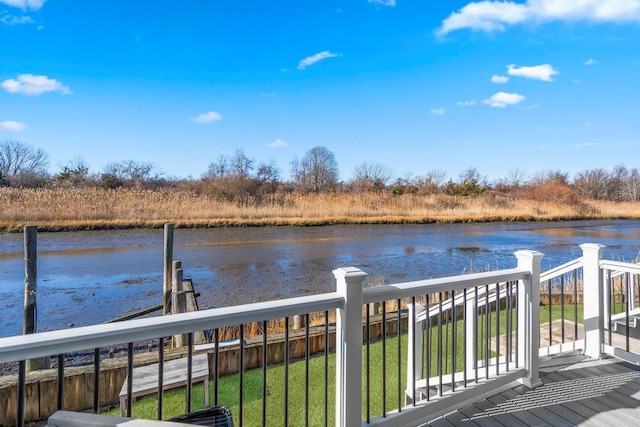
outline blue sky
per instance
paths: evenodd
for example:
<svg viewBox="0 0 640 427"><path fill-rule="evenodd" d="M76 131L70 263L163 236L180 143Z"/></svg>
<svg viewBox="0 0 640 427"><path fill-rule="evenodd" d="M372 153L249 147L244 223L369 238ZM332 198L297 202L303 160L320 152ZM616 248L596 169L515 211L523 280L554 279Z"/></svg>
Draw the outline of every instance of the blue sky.
<svg viewBox="0 0 640 427"><path fill-rule="evenodd" d="M274 161L288 179L291 161L318 144L334 151L342 179L348 180L357 164L377 162L389 166L399 178L439 169L454 178L471 166L494 181L516 168L530 173L557 169L573 174L589 168L640 167L637 145L640 125L640 0L531 0L523 1L387 0L192 1L188 2L142 1L0 0L0 140L15 139L48 152L51 172L79 156L97 173L109 162L132 159L151 163L167 177L200 177L209 163L240 148L258 162Z"/></svg>

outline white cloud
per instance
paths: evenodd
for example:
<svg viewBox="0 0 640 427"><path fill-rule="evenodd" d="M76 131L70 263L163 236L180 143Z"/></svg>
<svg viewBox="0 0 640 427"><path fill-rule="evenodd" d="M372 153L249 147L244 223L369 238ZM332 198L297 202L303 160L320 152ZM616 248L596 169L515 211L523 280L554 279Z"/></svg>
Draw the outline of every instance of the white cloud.
<svg viewBox="0 0 640 427"><path fill-rule="evenodd" d="M496 107L500 108L505 107L511 105L516 105L520 103L526 99L526 97L520 94L514 93L498 92L493 95L489 98L481 102L488 105L492 107Z"/></svg>
<svg viewBox="0 0 640 427"><path fill-rule="evenodd" d="M599 62L598 60L593 58L590 58L586 61L585 61L584 65L587 66L598 64Z"/></svg>
<svg viewBox="0 0 640 427"><path fill-rule="evenodd" d="M514 76L524 77L524 78L540 80L549 82L553 81L552 76L560 73L549 64L545 64L534 66L529 66L517 67L513 64L508 66L508 74Z"/></svg>
<svg viewBox="0 0 640 427"><path fill-rule="evenodd" d="M6 15L1 18L0 17L0 22L4 23L3 24L12 26L13 25L27 24L31 24L35 22L31 17L27 16L20 16Z"/></svg>
<svg viewBox="0 0 640 427"><path fill-rule="evenodd" d="M369 3L376 4L389 7L393 7L396 6L396 0L368 0Z"/></svg>
<svg viewBox="0 0 640 427"><path fill-rule="evenodd" d="M581 143L579 144L574 144L574 147L577 148L585 148L598 147L603 145L600 143Z"/></svg>
<svg viewBox="0 0 640 427"><path fill-rule="evenodd" d="M435 108L430 110L430 113L435 116L441 116L445 114L446 112L447 111L443 108Z"/></svg>
<svg viewBox="0 0 640 427"><path fill-rule="evenodd" d="M58 80L48 78L47 76L28 74L21 74L15 79L8 79L0 83L0 87L11 93L18 93L26 95L40 95L46 92L60 92L63 94L70 94L72 93L69 87L65 86Z"/></svg>
<svg viewBox="0 0 640 427"><path fill-rule="evenodd" d="M323 51L305 58L300 61L297 68L301 70L318 62L328 58L336 57L339 55L328 51Z"/></svg>
<svg viewBox="0 0 640 427"><path fill-rule="evenodd" d="M546 22L557 21L582 21L602 23L640 22L640 0L527 0L521 4L510 1L483 0L470 3L448 16L437 31L438 35L444 35L452 31L466 28L486 32L505 31L506 27L521 24L538 25Z"/></svg>
<svg viewBox="0 0 640 427"><path fill-rule="evenodd" d="M23 10L39 10L44 4L47 0L0 0L0 3L4 4L11 7L19 8Z"/></svg>
<svg viewBox="0 0 640 427"><path fill-rule="evenodd" d="M476 104L476 100L474 99L470 100L464 101L458 101L457 104L459 106L472 106Z"/></svg>
<svg viewBox="0 0 640 427"><path fill-rule="evenodd" d="M491 77L491 81L494 83L499 84L503 84L508 82L510 77L498 75L494 75Z"/></svg>
<svg viewBox="0 0 640 427"><path fill-rule="evenodd" d="M574 78L573 80L572 78L572 83L575 84L580 84L582 83L581 80L580 80L576 78Z"/></svg>
<svg viewBox="0 0 640 427"><path fill-rule="evenodd" d="M24 124L16 121L12 121L11 120L7 121L4 121L0 122L0 131L11 131L16 132L21 131L27 128L28 127Z"/></svg>
<svg viewBox="0 0 640 427"><path fill-rule="evenodd" d="M208 111L210 112L203 113L191 119L190 120L196 123L201 124L211 123L212 122L221 120L222 118L221 114L215 111Z"/></svg>
<svg viewBox="0 0 640 427"><path fill-rule="evenodd" d="M276 139L276 140L268 144L268 147L271 149L275 149L287 147L290 145L283 140L281 139Z"/></svg>

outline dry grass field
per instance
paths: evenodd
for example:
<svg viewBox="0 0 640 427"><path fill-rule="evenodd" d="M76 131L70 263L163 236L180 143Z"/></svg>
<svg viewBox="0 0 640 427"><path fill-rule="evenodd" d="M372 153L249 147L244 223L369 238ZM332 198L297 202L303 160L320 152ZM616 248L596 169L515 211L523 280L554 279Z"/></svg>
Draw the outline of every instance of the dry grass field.
<svg viewBox="0 0 640 427"><path fill-rule="evenodd" d="M366 224L513 221L597 219L640 219L640 202L617 202L584 200L568 203L556 202L553 198L537 199L519 197L492 192L473 197L459 197L443 195L400 195L369 193L354 194L347 193L314 194L308 195L277 193L258 202L248 201L243 204L221 201L209 196L189 191L81 188L31 189L0 188L0 231L20 231L24 225L33 224L43 231L130 228L159 227L169 221L180 227L263 226L289 225Z"/></svg>

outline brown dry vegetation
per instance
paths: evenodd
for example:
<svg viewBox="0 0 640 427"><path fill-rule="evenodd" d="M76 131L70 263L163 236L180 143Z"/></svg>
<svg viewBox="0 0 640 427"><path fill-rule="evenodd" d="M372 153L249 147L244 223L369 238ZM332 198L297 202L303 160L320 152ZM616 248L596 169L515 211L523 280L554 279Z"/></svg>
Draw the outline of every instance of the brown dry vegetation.
<svg viewBox="0 0 640 427"><path fill-rule="evenodd" d="M542 191L507 194L491 191L472 197L449 196L442 194L433 195L368 193L323 193L319 194L275 193L263 198L258 202L247 201L243 203L221 201L220 199L190 191L170 189L153 190L80 188L24 189L0 188L0 231L19 231L27 224L37 225L42 231L158 227L169 221L180 227L261 226L290 225L369 224L510 221L593 219L640 219L640 202L617 202L580 199L572 195Z"/></svg>

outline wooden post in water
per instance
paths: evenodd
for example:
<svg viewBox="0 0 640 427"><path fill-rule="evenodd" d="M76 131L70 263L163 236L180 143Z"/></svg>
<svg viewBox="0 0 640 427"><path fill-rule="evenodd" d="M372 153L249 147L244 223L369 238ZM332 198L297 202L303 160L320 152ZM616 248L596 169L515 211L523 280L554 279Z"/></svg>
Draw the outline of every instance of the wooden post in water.
<svg viewBox="0 0 640 427"><path fill-rule="evenodd" d="M163 315L169 314L169 307L172 288L172 274L173 252L173 247L174 225L170 223L166 223L164 226L164 266L163 289Z"/></svg>
<svg viewBox="0 0 640 427"><path fill-rule="evenodd" d="M24 226L24 245L25 267L24 298L24 315L23 334L31 334L36 332L37 324L37 306L36 302L37 284L37 226ZM40 358L27 361L27 371L49 368L49 362L48 358Z"/></svg>
<svg viewBox="0 0 640 427"><path fill-rule="evenodd" d="M180 304L182 288L183 274L182 266L180 261L173 261L172 266L172 275L171 298L171 314L178 314L184 312L182 304ZM173 336L173 347L178 348L184 346L183 334Z"/></svg>

